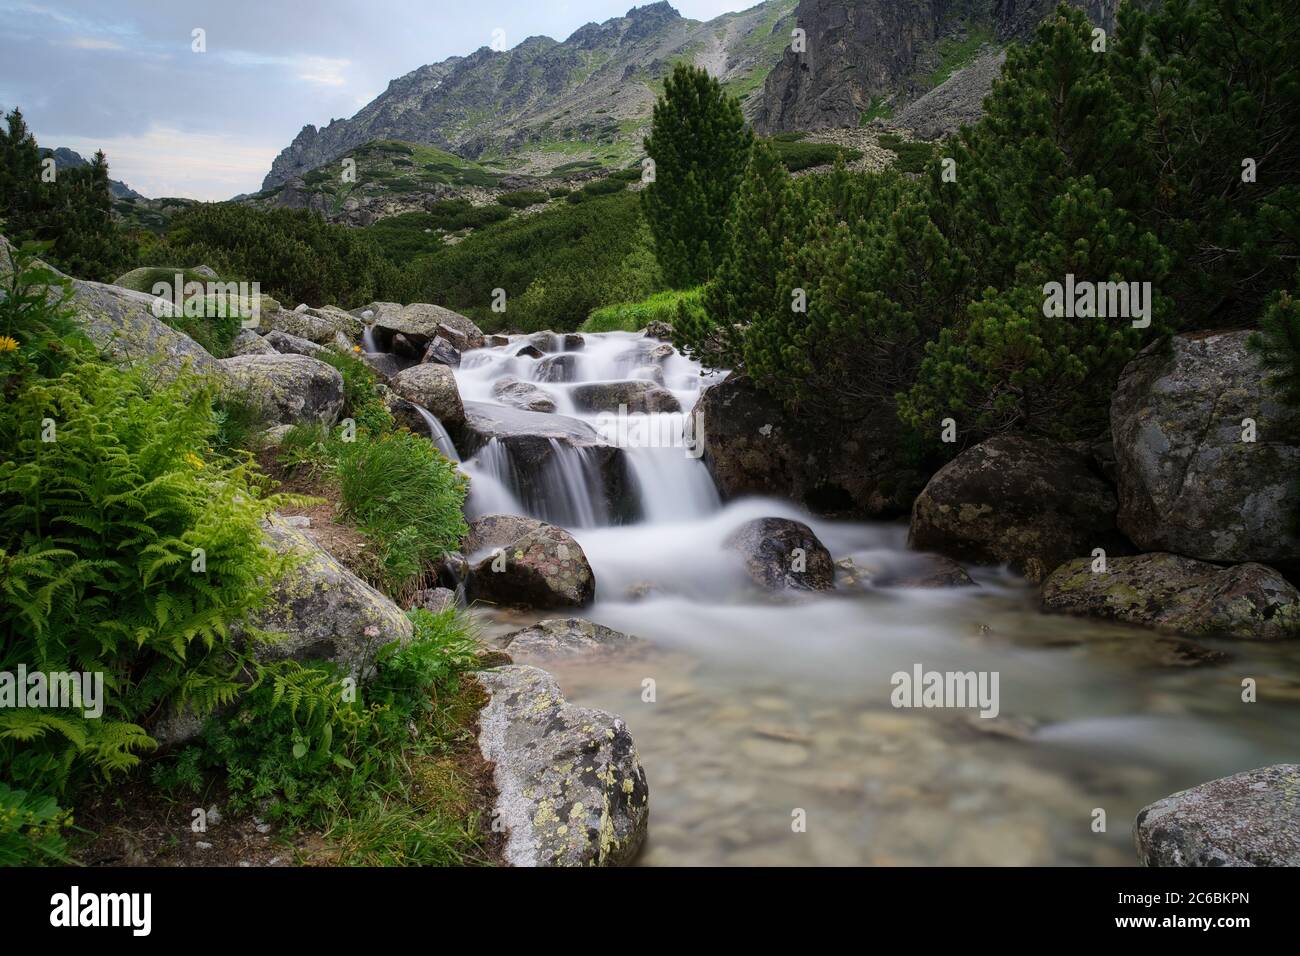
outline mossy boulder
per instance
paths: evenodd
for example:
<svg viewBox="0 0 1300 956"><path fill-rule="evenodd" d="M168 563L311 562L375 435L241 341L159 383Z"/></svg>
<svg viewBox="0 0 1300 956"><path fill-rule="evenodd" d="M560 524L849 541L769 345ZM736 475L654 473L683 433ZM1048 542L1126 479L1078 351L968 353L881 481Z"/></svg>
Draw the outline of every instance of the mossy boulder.
<svg viewBox="0 0 1300 956"><path fill-rule="evenodd" d="M1145 866L1208 867L1237 866L1300 866L1300 764L1279 764L1228 776L1176 793L1143 808L1136 817L1132 833L1139 860Z"/></svg>
<svg viewBox="0 0 1300 956"><path fill-rule="evenodd" d="M222 360L219 364L228 378L224 388L227 393L239 395L259 403L267 421L280 424L334 424L344 405L343 379L340 373L330 365L311 357L289 354L245 355Z"/></svg>
<svg viewBox="0 0 1300 956"><path fill-rule="evenodd" d="M278 309L264 312L260 318L259 329L265 334L272 329L324 346L333 344L340 335L349 342L359 341L364 329L363 323L351 314L331 306L319 308L303 308L299 310Z"/></svg>
<svg viewBox="0 0 1300 956"><path fill-rule="evenodd" d="M385 350L389 349L392 338L400 333L422 351L430 341L441 334L440 326L445 326L456 333L460 341L452 341L460 351L484 347L485 341L481 329L470 319L445 307L424 303L413 303L396 312L385 308L377 314L374 324L376 336Z"/></svg>
<svg viewBox="0 0 1300 956"><path fill-rule="evenodd" d="M533 519L489 514L471 522L464 551L471 556L472 568L466 587L468 598L500 605L537 608L580 607L591 603L595 590L594 574L583 550L574 538L564 529Z"/></svg>
<svg viewBox="0 0 1300 956"><path fill-rule="evenodd" d="M1042 599L1045 610L1116 620L1194 637L1228 637L1250 640L1276 640L1300 637L1300 592L1273 568L1255 562L1226 567L1166 553L1156 553L1106 559L1106 571L1093 571L1094 559L1085 558L1070 561L1057 568L1043 584Z"/></svg>
<svg viewBox="0 0 1300 956"><path fill-rule="evenodd" d="M909 533L909 547L981 564L1007 564L1037 584L1063 562L1092 553L1099 546L1111 554L1132 552L1114 525L1117 505L1113 490L1085 456L1056 442L1017 435L1001 435L967 449L937 472L914 502Z"/></svg>
<svg viewBox="0 0 1300 956"><path fill-rule="evenodd" d="M478 679L490 697L479 715L479 745L484 758L493 764L497 792L496 815L508 828L504 856L511 866L617 866L632 862L644 841L648 824L648 784L631 735L621 717L568 703L551 674L530 665L510 665L479 673Z"/></svg>

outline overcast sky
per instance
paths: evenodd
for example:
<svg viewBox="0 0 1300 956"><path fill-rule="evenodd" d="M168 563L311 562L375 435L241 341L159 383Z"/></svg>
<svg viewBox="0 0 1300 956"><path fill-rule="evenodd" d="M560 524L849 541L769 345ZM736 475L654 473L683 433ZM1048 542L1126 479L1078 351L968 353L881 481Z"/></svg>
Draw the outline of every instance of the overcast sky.
<svg viewBox="0 0 1300 956"><path fill-rule="evenodd" d="M67 146L88 157L99 147L108 154L111 175L150 197L177 196L216 200L258 190L274 156L308 123L323 126L332 118L349 117L386 88L388 81L417 67L492 44L493 30L503 30L508 47L539 33L562 40L583 24L626 14L632 0L169 0L0 0L0 108L20 107L41 146ZM682 15L701 20L752 6L759 0L672 0ZM206 31L206 53L192 52L192 34L197 27Z"/></svg>

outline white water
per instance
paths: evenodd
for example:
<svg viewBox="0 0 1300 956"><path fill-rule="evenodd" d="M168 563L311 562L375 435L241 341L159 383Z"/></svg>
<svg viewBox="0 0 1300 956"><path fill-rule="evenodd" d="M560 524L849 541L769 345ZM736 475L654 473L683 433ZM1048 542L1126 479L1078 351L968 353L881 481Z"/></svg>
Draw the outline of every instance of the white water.
<svg viewBox="0 0 1300 956"><path fill-rule="evenodd" d="M807 521L835 558L851 556L860 567L887 570L917 560L905 550L905 524L832 522L809 515L787 501L752 499L721 504L703 462L662 440L647 448L645 432L681 437L682 415L631 416L625 446L642 518L615 525L580 454L553 454L546 473L525 484L502 444L492 439L463 465L472 480L467 513L530 513L569 526L595 570L596 602L581 615L648 640L651 652L626 659L550 664L570 700L621 714L633 732L651 786L651 823L643 864L1132 865L1131 823L1138 809L1177 790L1241 770L1296 759L1300 728L1300 647L1207 642L1233 656L1232 663L1192 668L1169 666L1174 641L1149 631L1038 613L1035 589L998 569L972 569L981 587L926 590L868 588L779 600L755 591L722 540L752 517L784 516ZM648 372L644 338L612 333L586 337L586 350L576 354L576 379L585 382L661 376L688 412L704 384L697 366L674 353ZM992 720L964 710L893 709L890 677L919 663L927 669L998 672L1001 713ZM556 399L557 412L599 426L598 415L576 412L569 396L574 384L537 380L542 360L517 355L520 341L467 353L456 376L465 400L493 402L492 384L506 376L534 382ZM479 610L488 639L556 614ZM1255 677L1268 702L1249 706L1240 701L1241 676ZM797 807L807 814L807 832L792 832L790 815ZM1107 832L1092 832L1093 810L1107 810ZM645 680L655 681L655 701L644 699Z"/></svg>
<svg viewBox="0 0 1300 956"><path fill-rule="evenodd" d="M440 421L425 408L415 403L411 403L424 421L429 430L431 439L435 446L447 457L452 461L459 462L460 457L447 431Z"/></svg>

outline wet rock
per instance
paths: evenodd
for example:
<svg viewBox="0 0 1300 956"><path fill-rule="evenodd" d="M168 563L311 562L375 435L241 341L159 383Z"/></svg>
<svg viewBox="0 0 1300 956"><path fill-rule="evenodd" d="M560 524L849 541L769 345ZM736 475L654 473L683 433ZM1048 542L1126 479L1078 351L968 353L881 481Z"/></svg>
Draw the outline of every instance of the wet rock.
<svg viewBox="0 0 1300 956"><path fill-rule="evenodd" d="M226 374L227 381L223 388L226 393L240 395L260 404L267 421L282 424L334 424L344 405L343 379L337 370L318 359L297 355L276 354L272 355L247 355L221 360L219 364Z"/></svg>
<svg viewBox="0 0 1300 956"><path fill-rule="evenodd" d="M695 439L702 444L702 456L724 499L753 495L786 497L817 513L861 517L879 517L904 513L924 483L924 478L895 457L901 434L894 415L871 415L856 423L815 423L791 418L783 408L734 373L705 389L691 414Z"/></svg>
<svg viewBox="0 0 1300 956"><path fill-rule="evenodd" d="M384 312L376 316L375 331L382 344L400 332L421 350L434 338L440 334L440 326L452 330L461 338L461 343L451 340L462 351L484 347L484 336L478 326L466 317L440 306L423 303L415 303L406 306L396 313Z"/></svg>
<svg viewBox="0 0 1300 956"><path fill-rule="evenodd" d="M824 590L834 587L834 566L829 552L806 524L783 518L760 518L744 523L724 540L724 546L741 554L748 575L761 587L771 592L785 589Z"/></svg>
<svg viewBox="0 0 1300 956"><path fill-rule="evenodd" d="M422 608L436 614L457 605L456 593L452 590L444 587L439 587L419 590L412 597L412 608Z"/></svg>
<svg viewBox="0 0 1300 956"><path fill-rule="evenodd" d="M514 353L516 357L524 357L538 359L543 358L544 352L533 345L529 344L525 344L516 349Z"/></svg>
<svg viewBox="0 0 1300 956"><path fill-rule="evenodd" d="M617 412L623 405L629 413L681 412L680 404L672 392L646 381L587 382L573 387L570 392L571 399L579 410L590 412Z"/></svg>
<svg viewBox="0 0 1300 956"><path fill-rule="evenodd" d="M273 329L266 334L264 340L276 353L304 355L315 358L319 358L330 351L326 348L306 339Z"/></svg>
<svg viewBox="0 0 1300 956"><path fill-rule="evenodd" d="M661 320L657 320L648 324L641 333L647 338L655 339L667 342L671 342L673 334L673 326L669 323Z"/></svg>
<svg viewBox="0 0 1300 956"><path fill-rule="evenodd" d="M377 353L361 352L360 357L379 379L387 383L403 370L412 367L413 363L410 359L405 360L392 353Z"/></svg>
<svg viewBox="0 0 1300 956"><path fill-rule="evenodd" d="M461 355L459 349L449 341L440 335L429 342L422 359L422 363L437 363L453 368L459 367L461 360Z"/></svg>
<svg viewBox="0 0 1300 956"><path fill-rule="evenodd" d="M537 354L533 357L539 357L543 354L559 352L561 348L561 338L551 331L541 331L525 336L526 347L531 347Z"/></svg>
<svg viewBox="0 0 1300 956"><path fill-rule="evenodd" d="M254 656L263 661L284 659L333 661L358 680L372 676L378 650L390 642L408 643L412 635L412 624L392 601L344 568L308 536L273 517L267 523L267 540L280 555L294 555L298 562L275 585L270 600L252 621L257 627L284 635L279 641L250 643Z"/></svg>
<svg viewBox="0 0 1300 956"><path fill-rule="evenodd" d="M1297 795L1300 791L1300 764L1280 764L1236 774L1181 791L1143 808L1137 815L1132 833L1139 860L1144 866L1300 866L1300 814L1297 810Z"/></svg>
<svg viewBox="0 0 1300 956"><path fill-rule="evenodd" d="M584 351L586 342L582 334L575 333L566 333L562 339L562 348L566 352Z"/></svg>
<svg viewBox="0 0 1300 956"><path fill-rule="evenodd" d="M1092 558L1075 559L1059 567L1043 584L1042 597L1045 610L1124 621L1193 637L1223 636L1251 640L1275 640L1300 637L1300 592L1272 568L1254 563L1223 567L1167 553L1158 553L1108 559L1105 572L1092 572Z"/></svg>
<svg viewBox="0 0 1300 956"><path fill-rule="evenodd" d="M579 355L572 353L563 353L555 355L547 356L538 363L535 372L536 381L547 382L571 382L576 380L580 359Z"/></svg>
<svg viewBox="0 0 1300 956"><path fill-rule="evenodd" d="M602 711L577 707L565 701L553 677L536 667L513 665L479 673L478 679L490 697L479 716L479 744L484 758L495 764L494 779L498 793L496 813L509 829L503 856L512 866L611 866L631 863L644 840L648 821L648 785L631 736L622 719Z"/></svg>
<svg viewBox="0 0 1300 956"><path fill-rule="evenodd" d="M580 607L590 603L594 596L595 578L585 554L574 538L564 529L541 522L514 524L500 520L503 516L486 516L471 523L465 546L466 552L472 555L488 549L489 553L473 564L466 588L469 599L507 606L539 608ZM510 537L515 530L523 533Z"/></svg>
<svg viewBox="0 0 1300 956"><path fill-rule="evenodd" d="M634 379L649 381L663 387L665 382L663 370L660 366L648 365L638 367L631 373Z"/></svg>
<svg viewBox="0 0 1300 956"><path fill-rule="evenodd" d="M489 514L477 518L470 522L466 536L462 544L462 552L472 558L478 558L488 550L507 547L520 538L533 532L547 527L546 523L535 518L506 514Z"/></svg>
<svg viewBox="0 0 1300 956"><path fill-rule="evenodd" d="M1300 510L1300 409L1288 406L1269 384L1258 355L1248 348L1249 331L1181 334L1149 346L1131 361L1122 374L1112 400L1111 419L1119 480L1119 526L1143 551L1168 551L1206 560L1230 563L1254 561L1300 565L1300 541L1291 518ZM1256 441L1243 441L1244 419L1255 421Z"/></svg>
<svg viewBox="0 0 1300 956"><path fill-rule="evenodd" d="M230 356L276 354L277 350L267 341L251 329L242 329L232 342L230 349Z"/></svg>
<svg viewBox="0 0 1300 956"><path fill-rule="evenodd" d="M401 398L425 408L447 428L455 427L465 421L465 410L451 369L444 365L431 363L414 366L399 373L392 379L390 386L395 394Z"/></svg>
<svg viewBox="0 0 1300 956"><path fill-rule="evenodd" d="M503 378L493 384L492 392L494 397L509 406L539 413L550 413L555 411L556 405L555 399L548 393L535 385L512 378Z"/></svg>
<svg viewBox="0 0 1300 956"><path fill-rule="evenodd" d="M510 341L509 335L493 334L485 336L485 344L489 347L502 347L508 345Z"/></svg>
<svg viewBox="0 0 1300 956"><path fill-rule="evenodd" d="M908 546L978 563L1008 564L1037 584L1063 562L1102 547L1111 555L1128 550L1115 527L1116 498L1109 485L1091 470L1088 459L1057 443L1012 434L993 437L963 452L934 475L914 503Z"/></svg>
<svg viewBox="0 0 1300 956"><path fill-rule="evenodd" d="M975 586L973 579L957 562L941 555L917 554L903 557L873 577L871 583L878 587L907 588L937 588Z"/></svg>
<svg viewBox="0 0 1300 956"><path fill-rule="evenodd" d="M525 663L598 656L635 649L644 644L641 639L580 618L546 620L512 633L503 638L504 647L514 660Z"/></svg>

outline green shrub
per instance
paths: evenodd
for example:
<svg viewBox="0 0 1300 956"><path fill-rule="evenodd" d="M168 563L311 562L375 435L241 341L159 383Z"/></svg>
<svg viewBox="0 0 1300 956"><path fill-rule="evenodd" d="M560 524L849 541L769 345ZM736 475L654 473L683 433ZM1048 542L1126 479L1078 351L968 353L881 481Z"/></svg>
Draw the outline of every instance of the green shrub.
<svg viewBox="0 0 1300 956"><path fill-rule="evenodd" d="M862 152L856 149L837 146L833 144L804 142L799 140L790 140L777 138L769 141L777 156L790 173L810 168L833 165L841 155L847 163L862 158Z"/></svg>
<svg viewBox="0 0 1300 956"><path fill-rule="evenodd" d="M52 797L9 788L6 783L0 780L0 867L56 865L66 865L71 862L63 832L71 823L71 813L61 809Z"/></svg>
<svg viewBox="0 0 1300 956"><path fill-rule="evenodd" d="M476 229L511 218L512 211L505 206L497 204L476 206L466 199L452 199L435 202L428 207L428 215L433 228L454 232L466 229Z"/></svg>
<svg viewBox="0 0 1300 956"><path fill-rule="evenodd" d="M905 139L894 133L883 133L879 138L880 145L896 154L897 159L894 165L899 170L910 173L920 173L924 171L927 164L932 161L936 154L936 148L933 144Z"/></svg>
<svg viewBox="0 0 1300 956"><path fill-rule="evenodd" d="M71 283L36 258L47 248L44 244L28 242L10 249L7 255L0 256L0 392L8 396L30 375L48 376L59 373L78 357L89 358L95 350L78 325L68 304L72 294Z"/></svg>
<svg viewBox="0 0 1300 956"><path fill-rule="evenodd" d="M548 195L552 198L560 198L565 197L571 193L570 187L560 186L549 188Z"/></svg>
<svg viewBox="0 0 1300 956"><path fill-rule="evenodd" d="M373 371L355 352L342 352L331 350L319 357L341 373L344 386L344 415L355 420L358 427L366 430L374 436L394 430L394 420L380 394L377 381Z"/></svg>
<svg viewBox="0 0 1300 956"><path fill-rule="evenodd" d="M548 193L537 190L519 190L511 192L507 192L496 197L496 203L511 208L522 208L547 202L549 198Z"/></svg>

